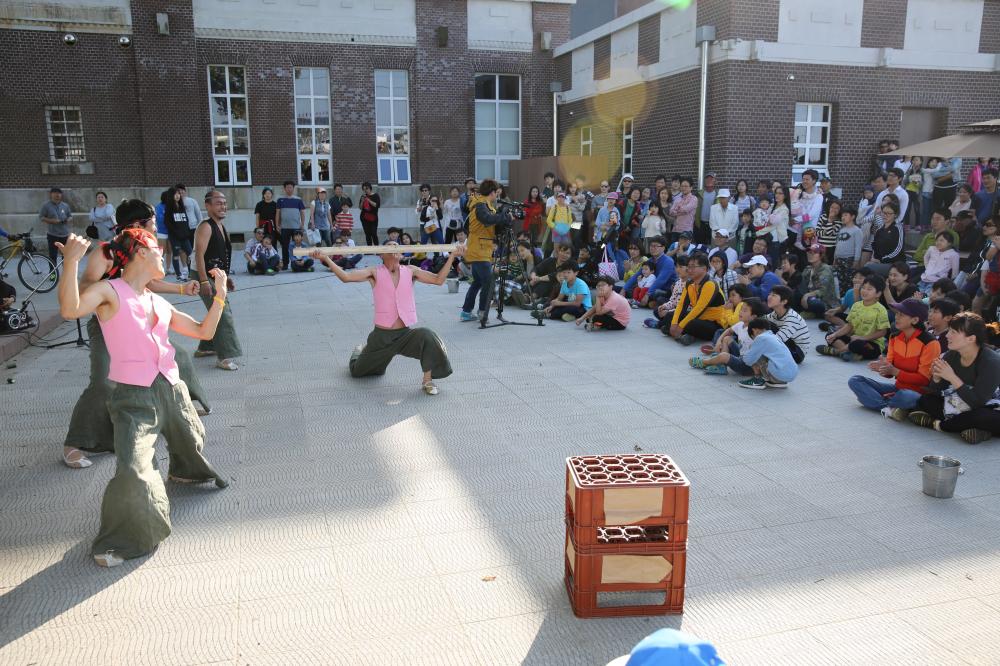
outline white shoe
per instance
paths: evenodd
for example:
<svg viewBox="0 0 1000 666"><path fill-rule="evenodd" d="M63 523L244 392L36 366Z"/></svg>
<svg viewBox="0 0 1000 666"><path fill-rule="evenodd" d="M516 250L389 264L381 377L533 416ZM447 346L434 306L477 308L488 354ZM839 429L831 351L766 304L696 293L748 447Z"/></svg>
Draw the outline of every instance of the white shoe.
<svg viewBox="0 0 1000 666"><path fill-rule="evenodd" d="M233 371L238 370L239 366L231 359L221 359L216 363L216 367L221 369Z"/></svg>

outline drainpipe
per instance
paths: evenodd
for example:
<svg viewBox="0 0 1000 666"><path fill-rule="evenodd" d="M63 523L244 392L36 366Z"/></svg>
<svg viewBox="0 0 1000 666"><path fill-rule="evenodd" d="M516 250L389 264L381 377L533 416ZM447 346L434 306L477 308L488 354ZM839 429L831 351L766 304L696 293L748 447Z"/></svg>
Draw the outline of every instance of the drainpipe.
<svg viewBox="0 0 1000 666"><path fill-rule="evenodd" d="M707 95L708 75L709 45L716 40L716 31L714 26L699 26L696 30L696 42L699 46L701 51L700 56L700 98L699 121L698 152L698 180L697 187L701 187L704 181L705 167L707 107Z"/></svg>
<svg viewBox="0 0 1000 666"><path fill-rule="evenodd" d="M550 82L550 91L552 94L552 138L553 142L552 153L554 157L558 156L558 105L559 95L562 91L562 83L558 81Z"/></svg>

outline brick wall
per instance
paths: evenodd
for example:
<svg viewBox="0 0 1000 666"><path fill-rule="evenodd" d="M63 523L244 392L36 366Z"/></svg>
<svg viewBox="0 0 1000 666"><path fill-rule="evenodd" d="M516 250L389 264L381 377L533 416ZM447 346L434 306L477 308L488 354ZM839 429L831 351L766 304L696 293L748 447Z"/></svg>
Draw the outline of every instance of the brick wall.
<svg viewBox="0 0 1000 666"><path fill-rule="evenodd" d="M660 62L660 27L661 25L660 14L655 14L640 21L638 27L638 61L639 65L654 64Z"/></svg>
<svg viewBox="0 0 1000 666"><path fill-rule="evenodd" d="M907 0L864 0L862 23L861 48L887 48L902 49L904 44L907 8Z"/></svg>
<svg viewBox="0 0 1000 666"><path fill-rule="evenodd" d="M1000 0L985 0L984 5L979 50L980 53L1000 53Z"/></svg>
<svg viewBox="0 0 1000 666"><path fill-rule="evenodd" d="M0 53L4 54L4 65L0 70L0 119L0 143L3 147L3 157L0 161L0 183L4 187L110 187L126 185L144 179L141 133L135 84L134 52L118 47L116 35L78 34L78 42L73 46L64 45L61 32L0 30ZM50 160L44 109L48 104L81 107L87 161L93 164L94 174L43 176L40 164Z"/></svg>
<svg viewBox="0 0 1000 666"><path fill-rule="evenodd" d="M593 80L602 80L610 78L610 35L607 35L594 41L593 46Z"/></svg>
<svg viewBox="0 0 1000 666"><path fill-rule="evenodd" d="M868 178L872 154L879 138L898 136L901 107L941 108L947 120L943 131L953 132L966 123L995 116L995 102L981 91L996 85L996 74L842 67L775 63L730 62L711 65L709 75L706 170L716 171L723 186L733 186L739 177L754 182L760 178L790 180L793 157L794 110L796 102L829 102L833 109L829 166L836 185L844 187L847 198L855 201ZM694 70L671 77L617 91L601 100L582 100L560 107L560 125L579 142L578 126L593 124L594 155L606 155L617 177L621 163L621 119L635 112L634 171L639 183L650 183L657 173L694 175L697 166L698 72ZM747 104L745 91L750 90L775 90L766 105ZM796 76L795 82L785 82L791 72Z"/></svg>
<svg viewBox="0 0 1000 666"><path fill-rule="evenodd" d="M733 32L732 14L733 10L731 0L698 0L697 5L697 26L710 25L715 26L717 39L721 40L736 36Z"/></svg>
<svg viewBox="0 0 1000 666"><path fill-rule="evenodd" d="M733 11L731 18L732 22L732 32L730 36L745 39L759 39L774 42L778 42L778 30L780 2L776 0L741 0L738 11Z"/></svg>
<svg viewBox="0 0 1000 666"><path fill-rule="evenodd" d="M554 80L561 82L563 91L569 91L572 87L573 83L572 78L572 53L567 54L556 57L553 64L554 70Z"/></svg>

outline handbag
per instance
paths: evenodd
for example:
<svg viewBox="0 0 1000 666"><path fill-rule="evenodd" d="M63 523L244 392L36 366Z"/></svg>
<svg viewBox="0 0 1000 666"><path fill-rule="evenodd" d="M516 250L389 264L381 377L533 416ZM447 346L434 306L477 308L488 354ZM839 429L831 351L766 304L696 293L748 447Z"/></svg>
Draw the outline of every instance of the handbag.
<svg viewBox="0 0 1000 666"><path fill-rule="evenodd" d="M617 263L609 258L607 246L605 246L602 260L598 265L598 272L599 276L605 276L613 279L617 282L619 279L619 275Z"/></svg>
<svg viewBox="0 0 1000 666"><path fill-rule="evenodd" d="M319 230L314 228L310 228L306 230L306 238L309 245L318 246L322 241L322 236Z"/></svg>
<svg viewBox="0 0 1000 666"><path fill-rule="evenodd" d="M85 232L87 236L92 239L99 239L99 232L97 226L92 221L86 228ZM92 214L94 213L96 209L92 209Z"/></svg>

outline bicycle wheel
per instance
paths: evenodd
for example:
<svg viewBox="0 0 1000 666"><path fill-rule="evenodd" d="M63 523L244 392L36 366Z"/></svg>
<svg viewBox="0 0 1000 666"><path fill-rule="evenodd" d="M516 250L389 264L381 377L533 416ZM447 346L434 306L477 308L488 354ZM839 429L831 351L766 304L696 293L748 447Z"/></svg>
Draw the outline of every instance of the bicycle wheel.
<svg viewBox="0 0 1000 666"><path fill-rule="evenodd" d="M58 282L58 269L50 258L42 255L24 253L18 264L18 277L27 289L42 293L46 293L54 289Z"/></svg>

